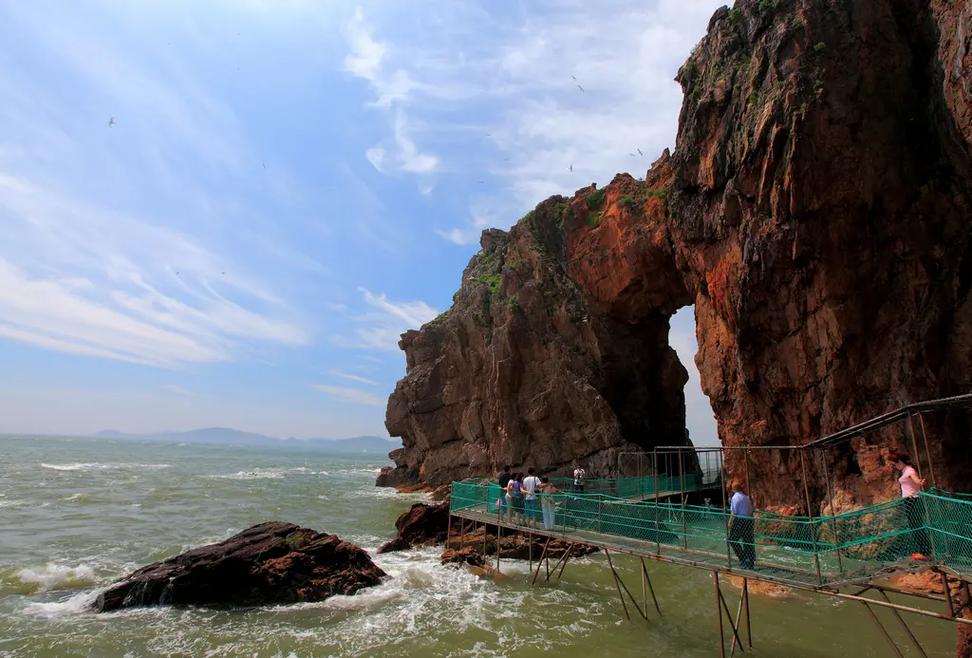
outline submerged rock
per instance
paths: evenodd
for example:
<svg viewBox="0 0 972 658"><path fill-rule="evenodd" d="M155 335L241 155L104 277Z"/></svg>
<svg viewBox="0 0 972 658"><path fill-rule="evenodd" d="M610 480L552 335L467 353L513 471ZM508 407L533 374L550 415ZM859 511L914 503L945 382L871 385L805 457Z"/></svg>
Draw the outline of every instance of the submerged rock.
<svg viewBox="0 0 972 658"><path fill-rule="evenodd" d="M247 529L221 542L196 548L177 556L139 569L112 585L98 597L94 607L99 613L129 607L164 605L242 606L319 601L337 594L351 595L361 588L377 585L386 574L375 565L364 550L333 535L322 533L285 522L266 522Z"/></svg>

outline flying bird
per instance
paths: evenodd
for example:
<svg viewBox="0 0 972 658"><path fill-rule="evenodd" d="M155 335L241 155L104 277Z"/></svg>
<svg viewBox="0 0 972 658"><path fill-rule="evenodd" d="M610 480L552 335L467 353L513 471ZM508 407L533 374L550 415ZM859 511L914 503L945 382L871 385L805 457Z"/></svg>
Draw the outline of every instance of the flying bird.
<svg viewBox="0 0 972 658"><path fill-rule="evenodd" d="M583 87L579 84L576 85L582 93L586 93Z"/></svg>
<svg viewBox="0 0 972 658"><path fill-rule="evenodd" d="M573 170L573 164L571 163L569 167L569 171L572 172Z"/></svg>
<svg viewBox="0 0 972 658"><path fill-rule="evenodd" d="M630 153L630 151L628 155L631 157L636 157L635 153Z"/></svg>
<svg viewBox="0 0 972 658"><path fill-rule="evenodd" d="M108 124L108 127L111 127L116 124L116 120L114 116L110 117Z"/></svg>
<svg viewBox="0 0 972 658"><path fill-rule="evenodd" d="M569 76L576 82L577 82L577 78L572 74Z"/></svg>
<svg viewBox="0 0 972 658"><path fill-rule="evenodd" d="M642 151L641 151L640 148L636 149L639 155L643 157L644 155Z"/></svg>

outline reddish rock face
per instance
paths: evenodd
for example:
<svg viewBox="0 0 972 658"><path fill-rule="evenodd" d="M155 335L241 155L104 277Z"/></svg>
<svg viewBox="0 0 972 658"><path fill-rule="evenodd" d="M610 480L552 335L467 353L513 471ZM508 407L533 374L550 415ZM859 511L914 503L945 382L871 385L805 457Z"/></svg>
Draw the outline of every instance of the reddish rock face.
<svg viewBox="0 0 972 658"><path fill-rule="evenodd" d="M567 471L580 461L590 473L611 471L617 464L617 452L657 444L685 444L683 386L688 376L667 344L668 315L632 295L628 310L611 299L612 289L624 290L624 283L607 284L601 299L588 296L568 274L569 262L586 257L582 240L590 240L616 223L635 221L642 213L620 209L620 200L589 188L570 201L557 196L542 203L508 232L489 230L482 235L482 251L469 263L452 309L420 330L404 333L400 344L406 355L407 371L389 400L386 421L390 434L403 437L404 449L391 455L398 467L381 475L379 484L393 484L416 480L435 484L469 476L498 472L505 463L521 469L533 465L542 471ZM618 187L645 195L648 187L624 176ZM651 242L638 236L636 247L650 253Z"/></svg>
<svg viewBox="0 0 972 658"><path fill-rule="evenodd" d="M643 183L621 174L605 189L584 188L571 199L550 198L508 232L487 231L447 315L402 337L408 371L389 401L386 427L405 442L387 479L435 481L494 472L504 463L560 470L579 459L606 469L625 448L684 443L683 369L667 344L668 317L679 307L694 303L700 349L695 358L725 446L796 445L910 402L972 391L972 195L969 4L912 0L794 0L782 3L740 0L714 13L706 35L677 75L685 94L675 151L656 162ZM827 497L821 472L825 463L837 482L835 509L895 495L889 455L906 446L901 428L828 450L809 465L814 512ZM967 413L926 419L938 485L967 490L972 456ZM753 452L750 465L753 494L760 506L804 505L799 460L782 453ZM742 477L743 463L737 451L728 461L729 477Z"/></svg>
<svg viewBox="0 0 972 658"><path fill-rule="evenodd" d="M669 224L680 268L695 296L701 380L719 423L720 437L725 445L798 444L912 401L969 391L972 384L972 309L968 297L972 264L968 156L956 139L956 125L944 99L934 17L926 3L879 1L863 3L808 0L760 10L762 3L742 2L714 14L708 33L678 74L685 96L672 166L674 181ZM885 457L904 439L900 430L830 451L825 457L849 498L862 502L893 495L896 488ZM751 470L762 479L755 491L767 502L800 500L799 464L780 455L754 454ZM962 427L935 426L935 458L940 485L968 487L969 453L951 443L962 435ZM824 498L819 464L809 480L813 497Z"/></svg>
<svg viewBox="0 0 972 658"><path fill-rule="evenodd" d="M362 588L379 584L385 575L371 560L365 551L336 537L284 522L267 522L250 528L222 542L193 549L176 557L141 568L111 586L98 596L95 607L99 612L139 606L170 605L249 606L319 601L336 594L350 595Z"/></svg>

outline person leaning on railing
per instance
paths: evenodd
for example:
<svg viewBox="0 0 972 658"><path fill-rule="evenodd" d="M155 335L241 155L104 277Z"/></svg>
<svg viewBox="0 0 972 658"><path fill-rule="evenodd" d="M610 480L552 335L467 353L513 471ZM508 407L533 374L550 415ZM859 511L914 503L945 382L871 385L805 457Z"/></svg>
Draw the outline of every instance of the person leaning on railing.
<svg viewBox="0 0 972 658"><path fill-rule="evenodd" d="M911 554L911 559L923 561L928 560L929 542L925 526L923 503L919 495L926 481L918 475L909 455L901 453L896 456L894 465L901 472L898 481L901 496L904 500L905 513L916 551Z"/></svg>

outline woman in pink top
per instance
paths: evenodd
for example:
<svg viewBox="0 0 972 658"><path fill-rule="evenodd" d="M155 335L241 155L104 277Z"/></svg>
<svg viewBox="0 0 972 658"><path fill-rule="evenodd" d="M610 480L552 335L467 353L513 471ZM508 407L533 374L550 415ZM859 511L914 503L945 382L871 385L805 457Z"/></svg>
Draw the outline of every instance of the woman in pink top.
<svg viewBox="0 0 972 658"><path fill-rule="evenodd" d="M898 479L901 495L904 500L905 512L913 541L918 550L911 554L912 559L919 560L928 560L929 545L927 533L925 529L925 518L922 501L919 494L925 482L919 475L909 455L900 454L896 457L895 466L901 472Z"/></svg>

